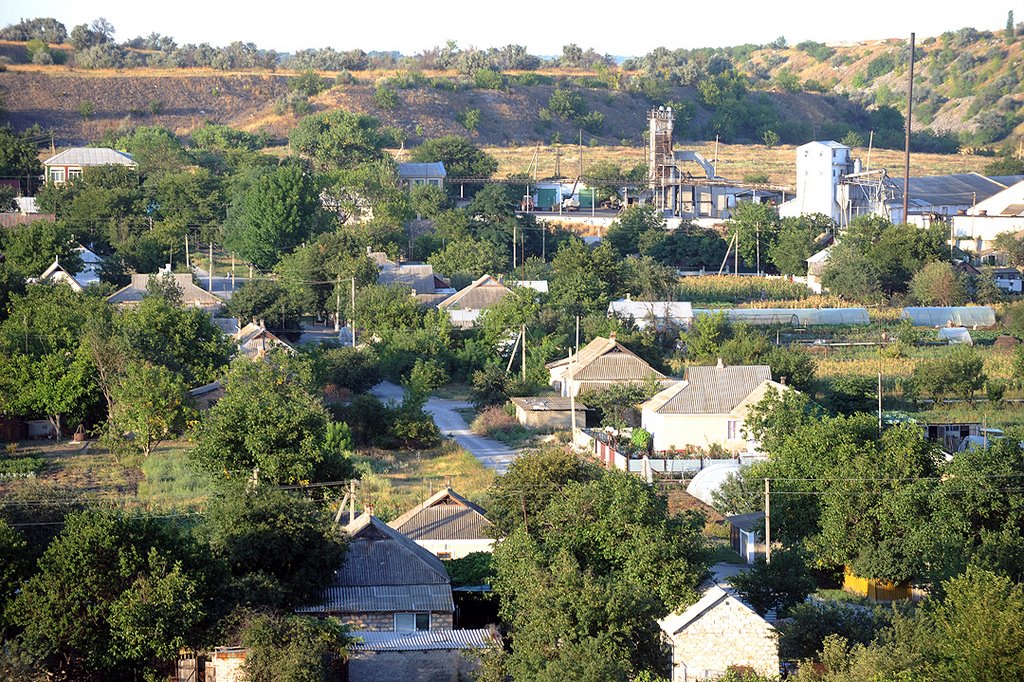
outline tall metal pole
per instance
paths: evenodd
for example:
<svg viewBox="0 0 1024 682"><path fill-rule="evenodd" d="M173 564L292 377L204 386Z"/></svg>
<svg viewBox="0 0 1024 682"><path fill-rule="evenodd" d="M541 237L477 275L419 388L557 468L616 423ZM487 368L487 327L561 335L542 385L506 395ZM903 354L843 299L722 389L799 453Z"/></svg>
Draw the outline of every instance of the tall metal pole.
<svg viewBox="0 0 1024 682"><path fill-rule="evenodd" d="M771 519L770 508L770 479L765 477L764 482L765 520L765 551L766 561L769 565L771 562L771 548L772 548L770 519Z"/></svg>
<svg viewBox="0 0 1024 682"><path fill-rule="evenodd" d="M906 121L904 184L903 205L903 223L909 223L909 217L908 213L909 199L910 155L911 133L915 55L915 35L912 31L910 38L910 53L909 80Z"/></svg>
<svg viewBox="0 0 1024 682"><path fill-rule="evenodd" d="M521 359L521 374L523 382L525 383L526 377L526 328L524 323L521 329L522 338Z"/></svg>
<svg viewBox="0 0 1024 682"><path fill-rule="evenodd" d="M208 284L209 290L212 294L213 290L214 264L213 257L213 245L211 240L209 247L209 271Z"/></svg>
<svg viewBox="0 0 1024 682"><path fill-rule="evenodd" d="M355 295L356 289L354 275L351 279L351 329L352 347L356 348L356 337L355 314Z"/></svg>

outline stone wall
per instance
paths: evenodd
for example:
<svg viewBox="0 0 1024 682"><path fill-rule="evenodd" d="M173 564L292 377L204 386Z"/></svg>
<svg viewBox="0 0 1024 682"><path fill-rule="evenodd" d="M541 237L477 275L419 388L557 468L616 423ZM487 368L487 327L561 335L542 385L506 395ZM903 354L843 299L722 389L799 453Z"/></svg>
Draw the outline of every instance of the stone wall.
<svg viewBox="0 0 1024 682"><path fill-rule="evenodd" d="M390 612L346 614L342 617L343 622L356 630L381 631L394 631L394 613ZM431 612L431 630L448 630L453 629L453 612Z"/></svg>
<svg viewBox="0 0 1024 682"><path fill-rule="evenodd" d="M689 682L693 680L710 679L724 674L730 667L737 666L747 667L762 675L774 677L779 675L778 632L756 614L733 598L727 598L695 620L673 638L673 673L672 682Z"/></svg>
<svg viewBox="0 0 1024 682"><path fill-rule="evenodd" d="M402 652L388 651L373 652L365 651L354 652L348 663L349 677L350 682L393 682L397 680L406 680L420 682L461 682L474 679L474 673L479 666L479 657L474 651L458 650L431 650L429 651L406 651Z"/></svg>

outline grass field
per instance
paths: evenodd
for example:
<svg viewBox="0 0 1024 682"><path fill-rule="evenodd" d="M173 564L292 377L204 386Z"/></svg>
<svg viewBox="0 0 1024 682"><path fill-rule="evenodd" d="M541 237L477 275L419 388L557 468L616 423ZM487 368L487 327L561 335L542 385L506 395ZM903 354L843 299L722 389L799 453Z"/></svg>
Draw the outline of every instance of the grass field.
<svg viewBox="0 0 1024 682"><path fill-rule="evenodd" d="M739 181L752 174L768 174L770 183L793 188L795 184L796 147L785 145L769 147L756 144L718 144L717 171L722 177ZM557 163L563 176L574 177L579 171L579 148L572 144L508 147L488 147L484 149L500 162L496 177L508 177L514 174L531 173L536 155L537 178L554 177ZM968 154L912 154L911 159L911 175L934 175L979 172L992 160L988 157ZM647 164L647 147L603 146L583 148L583 176L587 175L588 166L600 162L612 162L627 170L639 164ZM903 151L872 149L870 159L870 168L888 168L892 175L900 175L903 164ZM676 144L676 149L696 150L713 162L716 156L716 143L712 142L681 142ZM862 159L868 168L867 148L853 149L853 155ZM703 172L695 165L692 173L698 176Z"/></svg>

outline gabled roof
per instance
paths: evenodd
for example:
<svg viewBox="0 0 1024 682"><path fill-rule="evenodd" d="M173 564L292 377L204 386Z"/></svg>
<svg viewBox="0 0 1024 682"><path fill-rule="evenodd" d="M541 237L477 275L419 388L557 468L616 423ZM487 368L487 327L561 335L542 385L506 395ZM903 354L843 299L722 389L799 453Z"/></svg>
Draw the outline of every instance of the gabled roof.
<svg viewBox="0 0 1024 682"><path fill-rule="evenodd" d="M223 301L216 296L206 291L195 284L190 273L171 273L176 283L182 292L182 303L187 306L214 307L222 305ZM107 301L114 304L131 304L140 302L147 293L147 286L150 278L156 276L163 276L164 273L152 273L148 274L133 274L129 285L108 296Z"/></svg>
<svg viewBox="0 0 1024 682"><path fill-rule="evenodd" d="M641 358L620 344L613 338L597 337L580 350L576 359L564 358L546 365L550 369L566 366L563 376L564 380L592 381L641 381L653 376L657 379L664 379L665 375L657 371Z"/></svg>
<svg viewBox="0 0 1024 682"><path fill-rule="evenodd" d="M538 397L514 397L510 399L512 403L528 411L535 412L567 412L572 410L573 401L569 397L555 396L540 396ZM574 404L577 411L590 409L577 399Z"/></svg>
<svg viewBox="0 0 1024 682"><path fill-rule="evenodd" d="M910 198L923 206L931 206L954 205L969 206L976 202L981 202L1003 192L1007 187L1003 184L977 173L932 176L919 176L910 178ZM896 198L892 201L898 204L902 202L904 182L903 177L892 177L888 179L896 189Z"/></svg>
<svg viewBox="0 0 1024 682"><path fill-rule="evenodd" d="M372 515L364 513L345 528L351 537L342 566L336 571L333 580L322 592L318 603L301 609L306 612L337 613L418 611L450 612L454 610L449 577L441 561L434 555Z"/></svg>
<svg viewBox="0 0 1024 682"><path fill-rule="evenodd" d="M981 200L972 208L967 210L968 214L979 215L983 213L990 217L1013 217L1024 213L1024 182L1017 182Z"/></svg>
<svg viewBox="0 0 1024 682"><path fill-rule="evenodd" d="M848 146L838 142L830 140L815 140L801 145L796 149L801 149L810 146L824 146L833 149L849 148Z"/></svg>
<svg viewBox="0 0 1024 682"><path fill-rule="evenodd" d="M57 282L64 283L71 287L76 292L82 292L84 289L83 285L60 264L57 257L54 261L38 278L30 278L26 281L33 284L50 280Z"/></svg>
<svg viewBox="0 0 1024 682"><path fill-rule="evenodd" d="M233 336L234 341L244 350L248 349L256 351L263 350L267 350L267 345L284 349L288 352L292 353L296 352L290 345L269 331L262 325L257 323L251 322L238 330ZM258 341L264 341L260 345Z"/></svg>
<svg viewBox="0 0 1024 682"><path fill-rule="evenodd" d="M413 541L426 540L450 540L489 539L485 531L492 524L486 519L484 510L452 490L444 489L387 524L397 530Z"/></svg>
<svg viewBox="0 0 1024 682"><path fill-rule="evenodd" d="M757 527L763 525L764 515L764 511L735 515L725 517L725 520L731 525L748 532L752 531Z"/></svg>
<svg viewBox="0 0 1024 682"><path fill-rule="evenodd" d="M511 292L509 288L499 282L493 277L489 275L484 275L438 304L438 308L449 310L481 310L496 304Z"/></svg>
<svg viewBox="0 0 1024 682"><path fill-rule="evenodd" d="M398 164L398 169L399 177L403 179L418 178L444 178L448 176L445 168L443 162L429 162L423 163L407 162Z"/></svg>
<svg viewBox="0 0 1024 682"><path fill-rule="evenodd" d="M746 366L693 366L687 368L684 380L674 384L657 394L644 404L642 409L660 414L728 414L738 406L756 389L766 382L771 382L771 369L765 365Z"/></svg>
<svg viewBox="0 0 1024 682"><path fill-rule="evenodd" d="M108 148L75 147L59 153L43 161L43 166L85 166L120 165L134 168L138 165L129 154Z"/></svg>
<svg viewBox="0 0 1024 682"><path fill-rule="evenodd" d="M673 613L658 621L662 630L670 636L676 635L713 609L726 602L730 601L748 611L750 617L762 621L768 627L773 627L747 604L718 585L713 585L707 589L699 600L693 605L681 612Z"/></svg>

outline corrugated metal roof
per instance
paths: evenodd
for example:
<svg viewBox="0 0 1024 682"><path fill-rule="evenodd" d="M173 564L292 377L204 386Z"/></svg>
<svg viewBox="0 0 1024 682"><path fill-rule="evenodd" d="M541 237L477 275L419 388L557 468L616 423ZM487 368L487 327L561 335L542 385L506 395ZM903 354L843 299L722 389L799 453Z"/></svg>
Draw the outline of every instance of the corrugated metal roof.
<svg viewBox="0 0 1024 682"><path fill-rule="evenodd" d="M580 350L576 359L565 358L548 364L548 369L563 366L567 366L563 376L567 380L608 382L623 381L641 381L653 376L657 379L664 379L665 375L657 371L647 363L612 338L597 337Z"/></svg>
<svg viewBox="0 0 1024 682"><path fill-rule="evenodd" d="M398 169L399 177L403 179L418 178L445 178L447 175L443 162L428 162L422 163L412 162L398 163Z"/></svg>
<svg viewBox="0 0 1024 682"><path fill-rule="evenodd" d="M133 167L137 166L131 155L108 148L75 147L61 152L43 161L43 166L85 166L118 165Z"/></svg>
<svg viewBox="0 0 1024 682"><path fill-rule="evenodd" d="M318 604L299 609L308 613L353 613L426 611L435 612L454 612L454 605L450 584L441 585L402 585L356 586L347 587L332 585L323 590Z"/></svg>
<svg viewBox="0 0 1024 682"><path fill-rule="evenodd" d="M509 289L489 275L485 275L440 303L438 308L448 310L482 310L497 303L510 293Z"/></svg>
<svg viewBox="0 0 1024 682"><path fill-rule="evenodd" d="M443 564L438 558L383 522L366 513L346 528L352 536L343 566L335 573L334 586L418 585L449 584L449 578Z"/></svg>
<svg viewBox="0 0 1024 682"><path fill-rule="evenodd" d="M356 640L348 647L352 651L412 651L486 648L493 643L490 629L468 629L466 630L432 630L406 633L386 631L355 631L348 633Z"/></svg>
<svg viewBox="0 0 1024 682"><path fill-rule="evenodd" d="M491 524L486 518L483 509L450 489L444 489L387 524L413 541L426 540L446 540L489 539L486 530Z"/></svg>
<svg viewBox="0 0 1024 682"><path fill-rule="evenodd" d="M542 396L540 397L514 397L510 399L514 404L530 411L571 411L573 402L570 397L552 396ZM585 410L590 408L578 401L575 401L575 410Z"/></svg>
<svg viewBox="0 0 1024 682"><path fill-rule="evenodd" d="M961 205L969 206L976 202L980 202L1005 189L1005 185L976 173L950 175L910 177L910 198L924 206ZM896 204L902 201L904 182L902 177L892 177L891 181L896 190Z"/></svg>
<svg viewBox="0 0 1024 682"><path fill-rule="evenodd" d="M262 325L255 323L249 323L237 331L232 337L244 354L253 355L266 351L270 348L280 348L290 353L296 352L291 346L269 331Z"/></svg>
<svg viewBox="0 0 1024 682"><path fill-rule="evenodd" d="M402 264L398 265L389 263L381 264L377 282L381 285L398 285L415 290L417 294L435 294L435 279L432 264Z"/></svg>
<svg viewBox="0 0 1024 682"><path fill-rule="evenodd" d="M182 304L204 307L220 306L224 301L197 286L189 273L172 273L175 282L182 292ZM129 285L119 290L107 298L108 302L115 304L140 302L147 293L147 287L150 277L163 276L163 272L154 274L133 274Z"/></svg>
<svg viewBox="0 0 1024 682"><path fill-rule="evenodd" d="M724 367L708 366L687 367L685 379L666 389L651 399L643 408L662 414L728 414L763 383L771 380L771 371L769 366L753 365Z"/></svg>
<svg viewBox="0 0 1024 682"><path fill-rule="evenodd" d="M726 521L742 530L751 531L757 526L762 525L764 517L764 511L738 515L727 516Z"/></svg>

